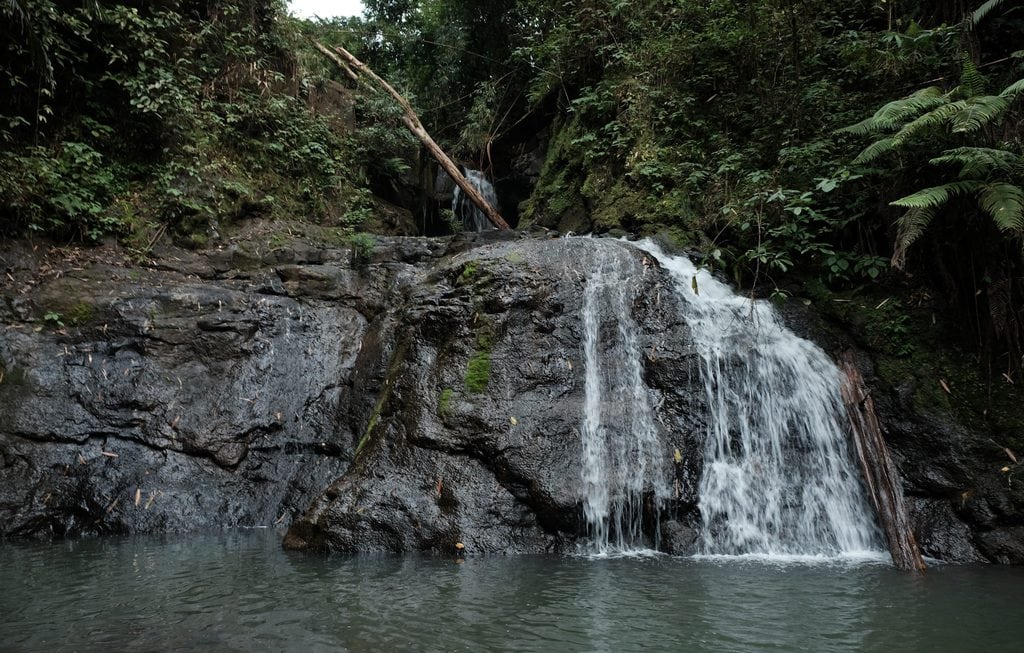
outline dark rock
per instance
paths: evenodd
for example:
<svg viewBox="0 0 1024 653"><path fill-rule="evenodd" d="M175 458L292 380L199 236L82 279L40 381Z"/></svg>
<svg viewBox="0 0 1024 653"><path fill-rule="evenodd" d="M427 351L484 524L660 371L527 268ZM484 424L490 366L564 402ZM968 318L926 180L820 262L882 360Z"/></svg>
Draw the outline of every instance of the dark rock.
<svg viewBox="0 0 1024 653"><path fill-rule="evenodd" d="M591 245L585 241L516 239L481 234L473 237L487 243L466 251L456 242L457 253L408 289L398 317L381 323L361 355L359 377L368 395L352 399L363 433L354 464L290 530L284 544L289 548L347 552L428 550L447 553L459 541L475 552L555 552L567 550L582 535L579 421L583 411L583 370L580 315L583 277L574 266L585 265ZM671 306L674 295L659 288L671 282L659 272L643 275L642 254L634 251L637 269L636 320L644 326L644 350L668 363L686 354L664 345L687 337ZM685 440L695 426L676 397L684 394L688 383L675 376L680 385L670 391L651 390L651 404L672 403L673 411L664 412L665 457L672 456L672 442ZM484 355L490 372L478 386L470 377L471 359ZM693 479L685 472L679 492L693 493Z"/></svg>
<svg viewBox="0 0 1024 653"><path fill-rule="evenodd" d="M997 407L992 398L1000 394L1019 425L1020 392L1012 387L989 389L974 399L968 391L972 385L984 385L982 380L970 382L976 363L966 355L939 343L938 308L929 309L920 320L930 331L919 333L895 352L868 342L857 325L865 313L872 316L888 295L873 301L860 298L860 307L847 300L805 305L801 302L788 302L783 313L796 332L815 341L834 354L851 349L869 387L883 432L902 479L911 525L925 555L954 562L987 561L1024 564L1024 485L1013 478L1014 465L1002 442L1009 443L1020 430L1001 426L991 414ZM945 376L955 386L951 392L942 389L938 381Z"/></svg>
<svg viewBox="0 0 1024 653"><path fill-rule="evenodd" d="M663 550L671 555L688 556L698 552L698 530L691 526L682 523L676 520L666 520L661 523L661 545Z"/></svg>
<svg viewBox="0 0 1024 653"><path fill-rule="evenodd" d="M213 527L285 525L349 465L354 439L348 419L353 371L369 323L359 308L388 304L392 278L402 272L397 262L361 272L322 262L346 258L333 251L297 246L270 259L294 261L276 269L267 267L257 245L240 245L204 254L168 248L147 267L130 269L101 260L48 275L40 253L25 251L4 258L18 282L4 287L0 303L6 309L0 335L0 535L73 535L82 533L184 531ZM392 247L416 251L408 256L422 258L438 248L420 243ZM230 274L243 258L249 270L246 275Z"/></svg>
<svg viewBox="0 0 1024 653"><path fill-rule="evenodd" d="M495 231L443 239L377 237L367 260L354 265L349 249L293 243L275 248L240 242L208 253L164 248L144 268L100 257L58 265L52 255L15 244L2 260L12 281L0 293L0 535L38 536L195 530L212 527L288 525L288 548L351 553L422 550L450 554L459 541L472 553L570 551L583 533L580 424L584 390L580 316L584 273L596 241L556 239ZM1024 562L1024 491L1004 447L1010 433L942 410L922 409L922 375L882 373L884 360L823 309L794 302L786 309L787 322L831 352L854 348L905 486L915 535L927 556L956 561ZM668 276L640 252L628 249L636 265L632 313L642 330L643 372L672 486L658 513L648 500L648 535L670 554L687 555L697 551L698 491L707 428L697 361ZM619 242L601 241L601 247L629 248Z"/></svg>

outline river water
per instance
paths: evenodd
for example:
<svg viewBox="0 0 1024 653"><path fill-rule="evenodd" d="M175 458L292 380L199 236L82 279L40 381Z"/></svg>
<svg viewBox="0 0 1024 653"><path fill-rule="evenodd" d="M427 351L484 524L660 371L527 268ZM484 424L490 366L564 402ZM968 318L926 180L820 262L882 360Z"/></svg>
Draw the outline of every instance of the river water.
<svg viewBox="0 0 1024 653"><path fill-rule="evenodd" d="M463 562L430 557L328 558L282 552L279 533L258 530L208 535L130 537L0 545L0 651L18 651L446 651L1020 651L1024 568L937 565L921 576L898 572L877 560L819 563L714 558L692 559L656 555L630 558L470 557Z"/></svg>

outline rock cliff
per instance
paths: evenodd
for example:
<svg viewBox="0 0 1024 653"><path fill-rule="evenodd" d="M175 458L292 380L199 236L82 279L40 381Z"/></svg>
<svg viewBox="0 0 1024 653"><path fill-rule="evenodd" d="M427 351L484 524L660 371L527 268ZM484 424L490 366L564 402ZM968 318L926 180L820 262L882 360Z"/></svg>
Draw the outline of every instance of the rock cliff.
<svg viewBox="0 0 1024 653"><path fill-rule="evenodd" d="M345 552L449 551L459 541L473 552L562 552L572 550L584 529L580 491L580 425L584 389L580 313L588 241L485 234L466 240L380 238L368 261L356 261L348 248L291 244L272 248L243 243L204 253L167 249L143 264L128 264L105 248L70 251L13 246L2 253L7 282L0 291L0 536L38 536L179 531L242 526L287 527L287 548ZM990 443L1006 434L922 409L910 379L879 373L865 343L809 309L791 307L788 320L831 352L853 346L859 354L910 499L915 530L926 554L949 559L1024 563L1024 496L1011 474L1000 471L1007 453ZM630 249L636 271L633 316L639 326L645 378L667 464L674 472L671 497L659 515L651 507L644 528L669 553L693 552L704 420L688 336L666 274L641 252Z"/></svg>

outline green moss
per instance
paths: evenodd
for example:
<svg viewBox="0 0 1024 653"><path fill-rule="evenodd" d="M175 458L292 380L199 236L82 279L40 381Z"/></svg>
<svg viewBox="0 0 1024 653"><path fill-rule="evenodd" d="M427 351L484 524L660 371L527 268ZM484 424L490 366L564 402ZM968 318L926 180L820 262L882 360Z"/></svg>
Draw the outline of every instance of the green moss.
<svg viewBox="0 0 1024 653"><path fill-rule="evenodd" d="M583 153L580 145L575 142L580 132L575 121L564 124L559 121L552 127L554 135L537 183L531 196L523 205L520 225L537 224L562 230L583 232L590 231L590 221L581 189L582 181L586 178Z"/></svg>
<svg viewBox="0 0 1024 653"><path fill-rule="evenodd" d="M694 232L690 231L678 226L674 226L658 231L656 238L666 245L672 252L679 252L691 246L696 242L697 238Z"/></svg>
<svg viewBox="0 0 1024 653"><path fill-rule="evenodd" d="M438 416L444 418L450 415L451 403L454 393L454 391L450 388L444 388L439 396L437 408L436 412Z"/></svg>
<svg viewBox="0 0 1024 653"><path fill-rule="evenodd" d="M369 442L379 420L381 412L388 397L391 388L387 385L385 389L380 395L369 420L365 431L356 448L355 454L357 457L360 453Z"/></svg>
<svg viewBox="0 0 1024 653"><path fill-rule="evenodd" d="M464 380L466 388L470 393L478 394L486 391L489 382L491 370L491 353L493 342L493 327L485 320L481 318L476 331L476 348L468 362Z"/></svg>
<svg viewBox="0 0 1024 653"><path fill-rule="evenodd" d="M77 286L72 286L62 290L61 294L48 296L45 300L46 304L41 318L45 324L56 328L71 327L80 327L94 320L96 313L96 307L83 299L74 300L76 296L81 297L81 289Z"/></svg>
<svg viewBox="0 0 1024 653"><path fill-rule="evenodd" d="M484 350L475 352L468 362L465 378L465 384L468 391L472 393L481 393L485 391L489 383L491 368L491 360L489 351Z"/></svg>
<svg viewBox="0 0 1024 653"><path fill-rule="evenodd" d="M389 361L388 368L384 383L364 432L356 448L355 454L356 458L371 441L382 414L390 398L391 391L404 357L408 342L403 340L396 347Z"/></svg>
<svg viewBox="0 0 1024 653"><path fill-rule="evenodd" d="M1010 383L999 377L989 378L976 359L952 345L949 333L953 326L936 322L931 309L905 305L883 292L833 293L819 283L806 285L805 292L825 313L834 316L840 324L850 325L851 331L859 336L861 345L872 353L876 373L884 386L909 391L914 413L953 420L975 433L993 432L1003 447L1020 448L1024 445L1024 413L1020 409L1024 397L1019 386Z"/></svg>
<svg viewBox="0 0 1024 653"><path fill-rule="evenodd" d="M87 323L93 319L95 315L95 308L91 305L83 301L79 301L70 308L64 315L65 321L72 326L80 326Z"/></svg>
<svg viewBox="0 0 1024 653"><path fill-rule="evenodd" d="M458 278L457 283L459 285L463 285L471 282L476 275L478 270L478 263L475 261L470 261L463 266L461 273Z"/></svg>

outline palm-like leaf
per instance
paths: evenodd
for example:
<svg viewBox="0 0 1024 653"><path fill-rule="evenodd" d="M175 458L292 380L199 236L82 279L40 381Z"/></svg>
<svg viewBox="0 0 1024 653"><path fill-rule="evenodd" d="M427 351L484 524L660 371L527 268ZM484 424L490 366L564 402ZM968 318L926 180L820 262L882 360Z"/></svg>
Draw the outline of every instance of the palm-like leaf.
<svg viewBox="0 0 1024 653"><path fill-rule="evenodd" d="M1024 232L1024 188L1008 183L993 183L985 186L979 195L979 202L981 206L993 219L998 227L1004 231Z"/></svg>
<svg viewBox="0 0 1024 653"><path fill-rule="evenodd" d="M952 131L956 133L964 133L978 131L987 124L1004 113L1010 107L1010 101L1004 96L974 96L965 101L965 107L952 120Z"/></svg>
<svg viewBox="0 0 1024 653"><path fill-rule="evenodd" d="M933 219L936 212L936 208L924 208L916 207L910 209L897 220L897 234L891 264L895 269L903 269L906 261L906 253L909 247L921 236Z"/></svg>
<svg viewBox="0 0 1024 653"><path fill-rule="evenodd" d="M1024 78L1023 78L1011 84L1003 90L1000 94L1001 97L1014 99L1018 93L1024 92Z"/></svg>
<svg viewBox="0 0 1024 653"><path fill-rule="evenodd" d="M987 85L984 77L979 71L973 60L969 57L965 57L962 67L960 92L963 96L970 97L983 93Z"/></svg>
<svg viewBox="0 0 1024 653"><path fill-rule="evenodd" d="M982 182L974 180L962 180L924 189L894 201L889 204L905 208L934 209L943 205L953 196L975 192L983 186Z"/></svg>
<svg viewBox="0 0 1024 653"><path fill-rule="evenodd" d="M966 99L944 104L913 120L904 125L893 137L894 145L898 147L911 140L917 133L930 129L943 127L968 107Z"/></svg>
<svg viewBox="0 0 1024 653"><path fill-rule="evenodd" d="M872 143L863 150L852 162L857 165L868 163L893 150L895 146L895 140L891 137L887 137L878 140Z"/></svg>
<svg viewBox="0 0 1024 653"><path fill-rule="evenodd" d="M840 129L840 132L856 134L868 134L894 130L908 120L924 112L929 111L946 103L948 100L939 87L929 87L918 91L911 95L888 103L882 107L872 116L856 124Z"/></svg>
<svg viewBox="0 0 1024 653"><path fill-rule="evenodd" d="M969 26L973 27L986 18L992 11L996 9L1002 4L1004 0L988 0L985 2L972 12L968 19Z"/></svg>
<svg viewBox="0 0 1024 653"><path fill-rule="evenodd" d="M1024 160L1018 155L1010 151L992 148L976 147L961 147L945 151L941 156L931 159L930 163L934 165L949 164L957 164L963 167L959 175L961 179L984 179L996 172L1011 172L1024 166Z"/></svg>

